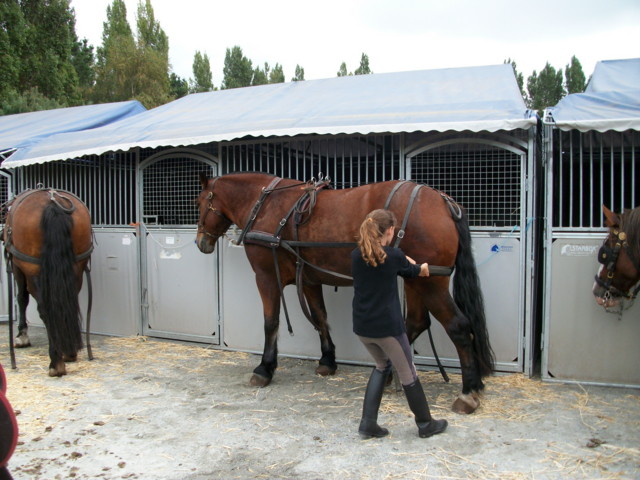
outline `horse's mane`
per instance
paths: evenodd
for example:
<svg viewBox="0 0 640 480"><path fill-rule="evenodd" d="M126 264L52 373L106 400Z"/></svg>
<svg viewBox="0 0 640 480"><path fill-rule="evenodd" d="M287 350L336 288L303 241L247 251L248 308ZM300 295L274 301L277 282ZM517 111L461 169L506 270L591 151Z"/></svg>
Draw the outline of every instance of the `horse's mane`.
<svg viewBox="0 0 640 480"><path fill-rule="evenodd" d="M640 258L640 207L633 208L635 209L625 211L621 216L620 221L620 229L626 233L628 238L628 242L632 252L636 258Z"/></svg>

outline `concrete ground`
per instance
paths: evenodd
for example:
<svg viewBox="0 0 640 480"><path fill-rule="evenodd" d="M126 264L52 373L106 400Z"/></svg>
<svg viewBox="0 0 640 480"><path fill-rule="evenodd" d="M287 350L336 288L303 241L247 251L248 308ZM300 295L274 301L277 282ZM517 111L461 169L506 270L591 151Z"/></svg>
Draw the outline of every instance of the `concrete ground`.
<svg viewBox="0 0 640 480"><path fill-rule="evenodd" d="M33 347L17 351L18 370L10 370L6 334L0 341L0 359L7 373L8 397L17 414L21 438L8 467L16 479L52 480L61 479L133 479L156 480L252 479L341 480L370 479L640 479L640 390L545 383L515 373L488 378L480 410L469 416L456 415L449 409L460 389L460 376L452 372L448 385L437 372L419 372L434 416L450 421L446 433L427 439L420 439L403 395L390 386L384 394L379 421L391 431L390 437L362 441L357 433L362 399L370 368L342 364L335 376L324 378L314 375L315 362L282 357L274 380L266 389L249 387L250 374L260 360L255 355L221 351L209 346L162 341L140 337L127 338L93 337L94 361L88 361L83 351L77 363L69 364L67 377L48 378L47 340L42 329L32 328Z"/></svg>

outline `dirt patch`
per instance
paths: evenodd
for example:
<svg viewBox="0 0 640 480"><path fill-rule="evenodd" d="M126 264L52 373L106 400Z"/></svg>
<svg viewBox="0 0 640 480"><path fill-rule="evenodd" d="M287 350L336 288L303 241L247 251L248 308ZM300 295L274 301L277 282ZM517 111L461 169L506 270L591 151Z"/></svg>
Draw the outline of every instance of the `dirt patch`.
<svg viewBox="0 0 640 480"><path fill-rule="evenodd" d="M361 441L357 433L362 399L370 368L341 364L336 376L325 378L314 375L315 362L282 357L272 384L262 390L248 386L249 378L259 359L256 355L216 350L212 347L138 338L93 337L94 360L89 362L83 352L78 363L67 365L69 374L61 379L47 377L48 356L44 335L32 327L34 347L17 351L18 370L10 370L6 340L0 346L8 383L7 395L18 415L20 442L8 466L16 479L142 479L146 480L263 479L495 479L638 478L640 474L640 394L638 390L544 383L517 374L489 377L482 405L472 416L452 414L450 407L460 389L460 375L451 374L451 383L445 384L438 372L419 372L434 416L449 420L447 433L428 439L419 439L403 394L388 386L383 399L379 421L392 432L388 438Z"/></svg>

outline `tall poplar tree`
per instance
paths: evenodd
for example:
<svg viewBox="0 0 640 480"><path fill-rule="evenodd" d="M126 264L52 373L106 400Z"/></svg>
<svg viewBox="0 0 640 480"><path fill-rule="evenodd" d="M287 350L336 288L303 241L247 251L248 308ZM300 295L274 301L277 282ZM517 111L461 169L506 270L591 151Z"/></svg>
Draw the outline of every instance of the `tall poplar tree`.
<svg viewBox="0 0 640 480"><path fill-rule="evenodd" d="M535 70L527 80L528 102L529 108L536 110L541 116L544 108L555 105L562 99L565 94L563 86L563 79L562 70L557 71L547 62L543 70L538 74Z"/></svg>
<svg viewBox="0 0 640 480"><path fill-rule="evenodd" d="M102 46L97 49L97 58L95 98L99 102L110 102L137 99L149 109L170 101L169 64L168 57L169 43L168 38L156 20L150 0L139 1L137 13L137 41L126 18L126 6L123 0L114 0L107 8L107 21L103 25Z"/></svg>
<svg viewBox="0 0 640 480"><path fill-rule="evenodd" d="M195 52L192 68L194 77L191 81L190 92L193 93L213 91L214 88L209 57L206 53L202 54L199 50Z"/></svg>
<svg viewBox="0 0 640 480"><path fill-rule="evenodd" d="M223 70L223 78L222 89L228 89L251 86L254 73L251 60L245 57L240 46L235 46L231 49L227 48L226 51Z"/></svg>
<svg viewBox="0 0 640 480"><path fill-rule="evenodd" d="M568 94L585 92L586 84L586 78L579 60L573 55L570 62L565 69L565 87Z"/></svg>
<svg viewBox="0 0 640 480"><path fill-rule="evenodd" d="M295 69L295 73L293 79L292 77L292 81L303 81L305 80L304 75L304 68L297 64Z"/></svg>

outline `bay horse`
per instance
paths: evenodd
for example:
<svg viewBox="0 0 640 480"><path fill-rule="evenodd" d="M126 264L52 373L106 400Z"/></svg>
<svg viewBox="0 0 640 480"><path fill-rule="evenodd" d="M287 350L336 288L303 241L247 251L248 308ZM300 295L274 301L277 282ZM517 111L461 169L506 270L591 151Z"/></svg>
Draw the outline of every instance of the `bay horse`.
<svg viewBox="0 0 640 480"><path fill-rule="evenodd" d="M6 205L3 239L9 277L13 275L17 288L16 294L19 313L18 335L11 347L30 347L26 314L30 294L37 301L38 311L47 331L50 362L48 373L52 378L66 375L65 361L76 361L78 351L82 348L81 319L78 296L82 285L82 273L88 271L88 265L93 248L93 234L89 211L83 202L70 192L40 187L26 190L14 198ZM12 333L13 322L12 315L13 309L10 302L9 325ZM87 325L87 346L90 360L91 356ZM9 278L10 296L12 282ZM12 361L16 367L12 349Z"/></svg>
<svg viewBox="0 0 640 480"><path fill-rule="evenodd" d="M493 372L494 358L487 332L483 300L472 252L468 216L447 195L425 186L403 181L388 181L339 190L262 173L245 172L210 178L200 174L201 192L197 200L199 210L196 243L202 253L213 253L217 239L234 224L242 229L241 241L253 271L263 306L265 343L261 363L253 372L250 385L261 387L269 385L277 365L277 339L281 304L284 286L296 283L303 308L320 337L321 357L315 373L329 376L336 372L335 347L330 335L321 285L352 286L350 252L354 249L360 223L370 211L384 206L394 212L404 225L395 235L402 240L400 248L418 263L429 262L432 276L405 280L407 333L411 343L430 326L429 311L442 323L455 346L460 359L462 378L462 392L454 402L453 411L471 414L479 405L479 395L484 387L483 378ZM455 302L449 292L450 276L434 276L437 266L444 266L448 274L456 267L453 283Z"/></svg>
<svg viewBox="0 0 640 480"><path fill-rule="evenodd" d="M627 209L620 215L614 213L603 204L603 211L605 218L605 224L610 230L598 253L599 270L595 277L595 281L592 291L598 304L610 312L621 314L624 309L629 308L640 290L640 206L633 209ZM625 304L626 299L630 302Z"/></svg>

